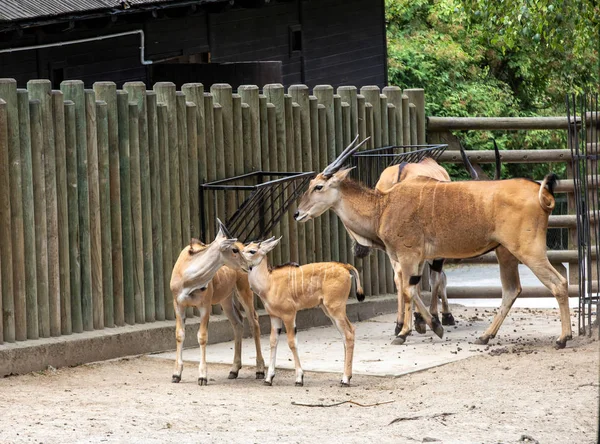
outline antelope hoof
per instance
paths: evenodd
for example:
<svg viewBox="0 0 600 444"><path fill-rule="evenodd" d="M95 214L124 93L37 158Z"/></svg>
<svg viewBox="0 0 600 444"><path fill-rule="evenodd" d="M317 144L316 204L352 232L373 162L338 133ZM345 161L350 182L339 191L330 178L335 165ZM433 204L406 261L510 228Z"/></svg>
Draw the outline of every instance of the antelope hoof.
<svg viewBox="0 0 600 444"><path fill-rule="evenodd" d="M566 337L564 340L562 340L558 339L555 344L555 349L560 350L558 349L563 349L566 347L567 339Z"/></svg>
<svg viewBox="0 0 600 444"><path fill-rule="evenodd" d="M350 383L348 382L341 381L340 383L340 387L350 387Z"/></svg>
<svg viewBox="0 0 600 444"><path fill-rule="evenodd" d="M421 314L419 313L415 313L414 316L414 320L415 324L414 326L416 331L421 334L425 334L426 332L426 323ZM438 322L439 324L439 319Z"/></svg>
<svg viewBox="0 0 600 444"><path fill-rule="evenodd" d="M260 372L256 372L256 379L263 379L265 378L265 374L264 371L258 371Z"/></svg>
<svg viewBox="0 0 600 444"><path fill-rule="evenodd" d="M264 385L267 386L272 386L272 379L271 381L265 380L264 381Z"/></svg>
<svg viewBox="0 0 600 444"><path fill-rule="evenodd" d="M207 378L198 378L198 385L202 386L206 386L207 384Z"/></svg>
<svg viewBox="0 0 600 444"><path fill-rule="evenodd" d="M403 327L403 323L396 322L395 327L395 329L394 336L398 336L398 334L402 331Z"/></svg>
<svg viewBox="0 0 600 444"><path fill-rule="evenodd" d="M432 316L432 319L436 319L438 323L439 321L439 317L437 313L435 314L430 315Z"/></svg>
<svg viewBox="0 0 600 444"><path fill-rule="evenodd" d="M487 345L489 341L490 338L488 337L482 336L475 340L474 344L479 345Z"/></svg>
<svg viewBox="0 0 600 444"><path fill-rule="evenodd" d="M442 313L442 325L447 326L453 326L455 325L455 321L452 314L450 313Z"/></svg>
<svg viewBox="0 0 600 444"><path fill-rule="evenodd" d="M181 380L181 375L173 375L172 378L172 383L179 383Z"/></svg>
<svg viewBox="0 0 600 444"><path fill-rule="evenodd" d="M407 335L406 334L404 335L399 335L392 341L392 345L402 345L405 343Z"/></svg>
<svg viewBox="0 0 600 444"><path fill-rule="evenodd" d="M443 338L444 330L438 318L436 317L437 318L432 318L432 329L436 335L440 338Z"/></svg>
<svg viewBox="0 0 600 444"><path fill-rule="evenodd" d="M238 376L238 372L230 371L229 376L228 374L228 379L236 379Z"/></svg>

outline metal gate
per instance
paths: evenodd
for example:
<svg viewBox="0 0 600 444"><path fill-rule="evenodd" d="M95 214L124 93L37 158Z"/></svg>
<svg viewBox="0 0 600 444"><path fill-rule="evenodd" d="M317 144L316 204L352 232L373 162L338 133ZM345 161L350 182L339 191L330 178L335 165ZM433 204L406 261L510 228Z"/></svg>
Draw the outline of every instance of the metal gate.
<svg viewBox="0 0 600 444"><path fill-rule="evenodd" d="M599 141L600 123L598 103L598 94L581 96L571 95L567 97L568 141L571 151L577 221L579 283L579 334L591 335L593 327L598 325L598 312L600 308L600 295L598 282L600 274L600 240L599 155Z"/></svg>

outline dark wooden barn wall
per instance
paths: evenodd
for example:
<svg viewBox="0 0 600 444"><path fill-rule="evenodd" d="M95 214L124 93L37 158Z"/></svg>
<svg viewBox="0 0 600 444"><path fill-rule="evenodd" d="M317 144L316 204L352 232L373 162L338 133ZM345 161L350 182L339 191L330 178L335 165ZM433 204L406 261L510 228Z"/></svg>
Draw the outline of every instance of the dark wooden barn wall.
<svg viewBox="0 0 600 444"><path fill-rule="evenodd" d="M386 67L385 32L383 23L384 11L384 2L377 0L321 0L319 1L302 2L302 24L305 83L311 86L320 84L343 85L375 85L384 86L386 81Z"/></svg>
<svg viewBox="0 0 600 444"><path fill-rule="evenodd" d="M252 9L234 9L218 14L209 14L209 22L211 49L211 61L218 62L261 61L277 60L282 62L283 83L287 85L301 82L301 59L299 55L290 55L289 40L289 26L298 24L298 8L295 2L274 3L262 8Z"/></svg>
<svg viewBox="0 0 600 444"><path fill-rule="evenodd" d="M199 11L193 14L153 18L148 14L136 14L112 24L109 17L85 22L85 27L78 22L74 30L66 31L67 23L54 25L50 28L26 30L20 38L7 41L7 34L0 33L0 48L79 39L143 28L146 35L146 58L155 60L175 56L210 52L212 62L269 61L281 61L283 84L305 83L310 86L321 84L385 85L386 63L385 40L383 17L384 0L298 0L283 2L272 2L262 7L244 9L235 7L218 13ZM140 63L139 36L133 35L119 38L81 44L0 55L0 77L15 77L22 88L32 78L49 78L56 82L62 79L82 79L88 87L96 80L113 80L119 85L132 80L151 81L149 70ZM290 52L290 25L302 27L302 52ZM251 78L245 83L255 83Z"/></svg>

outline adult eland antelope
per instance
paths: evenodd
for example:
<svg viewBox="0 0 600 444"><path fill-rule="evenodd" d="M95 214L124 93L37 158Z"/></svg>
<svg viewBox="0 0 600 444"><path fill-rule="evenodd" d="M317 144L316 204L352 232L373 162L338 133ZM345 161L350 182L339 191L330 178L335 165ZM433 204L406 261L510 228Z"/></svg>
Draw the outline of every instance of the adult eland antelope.
<svg viewBox="0 0 600 444"><path fill-rule="evenodd" d="M410 305L412 299L428 325L439 337L443 337L443 327L429 312L420 298L418 284L421 278L424 261L443 258L469 258L494 250L499 261L502 286L502 304L490 326L478 339L476 343L485 344L494 337L521 289L518 271L519 260L528 266L557 299L561 316L561 333L556 342L557 348L563 348L572 336L569 313L567 280L551 266L546 253L546 235L549 214L556 204L552 193L557 179L553 174L547 175L541 184L525 179L513 179L498 181L441 182L430 178L418 178L398 183L386 192L370 189L348 177L351 168L342 169L343 162L365 142L357 145L355 139L338 157L311 181L299 204L295 219L300 222L306 222L331 209L337 214L350 234L362 244L384 250L391 259L405 298L404 327L393 342L403 344L412 328Z"/></svg>
<svg viewBox="0 0 600 444"><path fill-rule="evenodd" d="M232 294L235 289L252 328L256 349L257 378L264 378L264 362L261 352L258 318L253 306L253 294L249 287L247 276L242 270L247 266L241 252L243 245L230 236L223 224L218 220L219 230L215 240L208 246L193 238L190 245L182 250L174 266L170 283L176 320L176 336L177 346L175 367L172 379L174 383L180 382L183 368L182 354L185 331L186 307L197 307L200 312L200 320L198 339L201 354L200 359L198 385L207 385L207 370L205 349L208 337L208 323L212 304L220 303L234 330L235 346L233 366L229 375L230 380L236 378L241 367L241 346L243 325L240 311Z"/></svg>
<svg viewBox="0 0 600 444"><path fill-rule="evenodd" d="M450 177L447 171L432 158L424 158L419 163L401 163L387 167L382 173L374 188L381 192L386 192L397 183L419 177L427 177L444 182L450 182ZM428 261L430 269L429 277L431 290L430 314L439 321L438 312L438 297L442 302L442 325L455 325L455 321L450 311L446 293L447 278L443 270L444 259L436 259L432 261ZM403 329L404 309L404 302L400 284L395 274L395 281L398 292L398 314L396 323L395 336ZM467 157L463 145L459 142L461 155L466 168L473 180L479 180L479 175ZM499 180L501 173L500 153L495 140L493 140L495 155L495 175L494 180ZM425 322L420 313L416 312L414 321L416 330L420 333L425 333ZM355 254L359 257L365 257L371 248L360 245L355 239Z"/></svg>

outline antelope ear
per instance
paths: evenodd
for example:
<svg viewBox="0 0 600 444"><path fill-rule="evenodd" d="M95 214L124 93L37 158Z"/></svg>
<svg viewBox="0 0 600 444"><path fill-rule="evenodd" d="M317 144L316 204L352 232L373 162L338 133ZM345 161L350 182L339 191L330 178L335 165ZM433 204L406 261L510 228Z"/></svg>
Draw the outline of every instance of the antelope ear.
<svg viewBox="0 0 600 444"><path fill-rule="evenodd" d="M331 183L338 183L346 179L349 174L355 167L351 167L339 171L334 174L331 180Z"/></svg>
<svg viewBox="0 0 600 444"><path fill-rule="evenodd" d="M260 249L263 254L266 254L275 248L280 241L282 237L275 239L274 237L260 243Z"/></svg>
<svg viewBox="0 0 600 444"><path fill-rule="evenodd" d="M220 251L224 252L233 247L237 241L237 239L235 238L221 238L217 240L219 247Z"/></svg>

